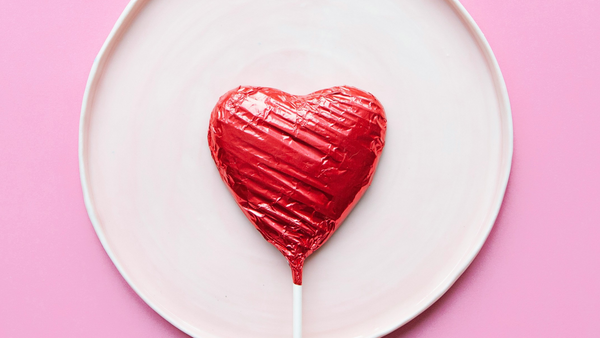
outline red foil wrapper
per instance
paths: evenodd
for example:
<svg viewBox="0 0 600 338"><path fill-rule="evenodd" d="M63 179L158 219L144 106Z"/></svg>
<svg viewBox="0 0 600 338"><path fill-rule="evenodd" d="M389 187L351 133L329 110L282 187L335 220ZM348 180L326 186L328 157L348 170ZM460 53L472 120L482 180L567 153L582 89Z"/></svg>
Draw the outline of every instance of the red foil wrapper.
<svg viewBox="0 0 600 338"><path fill-rule="evenodd" d="M302 285L302 269L306 258L325 243L339 226L370 185L384 145L386 120L383 107L372 94L348 86L334 87L303 96L296 96L271 88L241 86L223 95L212 112L208 136L209 147L222 178L244 213L266 240L276 246L289 262L295 284Z"/></svg>

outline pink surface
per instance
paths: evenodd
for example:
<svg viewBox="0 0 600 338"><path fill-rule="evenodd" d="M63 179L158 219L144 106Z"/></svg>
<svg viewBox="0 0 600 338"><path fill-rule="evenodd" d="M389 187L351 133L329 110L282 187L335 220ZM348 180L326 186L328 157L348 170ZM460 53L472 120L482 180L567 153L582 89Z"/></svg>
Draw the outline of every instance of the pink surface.
<svg viewBox="0 0 600 338"><path fill-rule="evenodd" d="M600 244L600 125L600 44L596 43L600 25L600 3L596 1L539 0L521 1L466 0L462 1L483 30L495 52L506 79L513 109L515 140L514 164L506 198L496 225L478 258L450 291L429 310L387 338L434 337L600 337ZM84 88L93 59L128 0L2 1L0 18L0 208L0 337L182 337L186 336L157 315L129 288L102 249L85 211L79 179L77 152L79 113Z"/></svg>

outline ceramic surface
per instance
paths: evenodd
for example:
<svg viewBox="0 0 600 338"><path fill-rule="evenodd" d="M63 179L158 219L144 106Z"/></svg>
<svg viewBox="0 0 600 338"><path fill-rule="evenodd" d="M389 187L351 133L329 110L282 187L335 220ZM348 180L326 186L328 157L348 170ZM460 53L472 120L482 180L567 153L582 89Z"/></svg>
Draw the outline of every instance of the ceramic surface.
<svg viewBox="0 0 600 338"><path fill-rule="evenodd" d="M96 231L110 257L131 286L158 313L190 335L203 338L292 336L292 280L286 261L248 222L223 184L211 158L207 144L208 116L220 95L239 85L271 86L297 95L337 85L350 85L370 91L384 104L388 118L386 145L371 188L330 241L307 260L304 277L304 337L378 337L393 330L423 311L446 291L475 257L492 227L506 188L512 153L512 125L508 99L500 71L483 36L458 2L438 0L406 1L242 1L153 0L131 2L94 63L84 100L80 134L80 165L86 205Z"/></svg>

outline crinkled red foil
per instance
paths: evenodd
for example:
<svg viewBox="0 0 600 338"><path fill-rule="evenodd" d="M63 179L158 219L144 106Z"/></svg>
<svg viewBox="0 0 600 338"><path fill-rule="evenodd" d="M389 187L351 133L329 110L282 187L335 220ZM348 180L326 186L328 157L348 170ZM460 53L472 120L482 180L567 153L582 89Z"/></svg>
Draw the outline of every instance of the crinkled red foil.
<svg viewBox="0 0 600 338"><path fill-rule="evenodd" d="M384 146L386 119L383 107L372 94L348 86L334 87L303 96L294 96L273 88L241 86L223 95L212 112L208 136L209 147L222 178L245 214L267 241L275 245L288 260L295 284L302 285L302 270L305 259L328 240L369 186Z"/></svg>

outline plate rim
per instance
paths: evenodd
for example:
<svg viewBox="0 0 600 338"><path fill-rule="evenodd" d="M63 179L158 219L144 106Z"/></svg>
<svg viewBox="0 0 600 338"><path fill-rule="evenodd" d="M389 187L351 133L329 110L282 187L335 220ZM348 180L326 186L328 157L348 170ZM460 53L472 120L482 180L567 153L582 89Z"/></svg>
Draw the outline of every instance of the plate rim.
<svg viewBox="0 0 600 338"><path fill-rule="evenodd" d="M497 198L490 211L487 223L482 224L479 240L473 242L474 251L466 254L446 277L444 281L438 285L412 314L400 319L396 324L381 329L367 338L380 338L398 329L425 311L444 295L461 276L471 264L485 243L496 221L504 199L512 166L514 147L514 137L512 113L507 87L496 57L483 33L472 17L459 0L443 0L451 6L468 28L486 60L491 72L493 82L496 88L496 95L499 99L500 115L505 119L506 135L501 133L502 144L501 159L507 161L499 166L502 173L499 177L498 193ZM150 0L130 0L116 22L93 62L87 81L83 97L80 116L78 143L78 155L80 178L85 206L92 225L105 251L125 281L145 303L168 322L185 333L193 337L204 338L219 338L183 321L178 321L177 317L151 301L131 280L113 253L104 233L94 207L87 178L87 169L85 164L86 148L86 128L89 123L88 119L95 90L105 65L111 55L112 50L118 45L120 36L125 32L138 14ZM201 336L191 331L201 331Z"/></svg>

